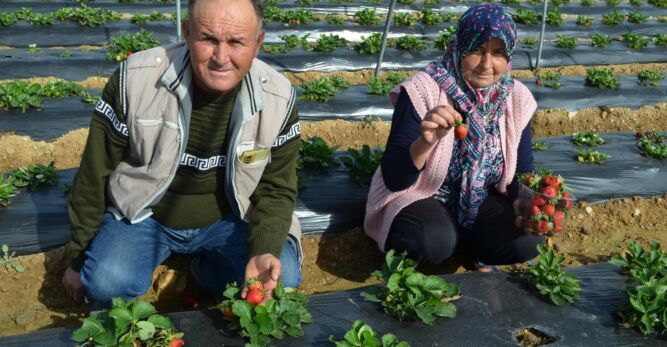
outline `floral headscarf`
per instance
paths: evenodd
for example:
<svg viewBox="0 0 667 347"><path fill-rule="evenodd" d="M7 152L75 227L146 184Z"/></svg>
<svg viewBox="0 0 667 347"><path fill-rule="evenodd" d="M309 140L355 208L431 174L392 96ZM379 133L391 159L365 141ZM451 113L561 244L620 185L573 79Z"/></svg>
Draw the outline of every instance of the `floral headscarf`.
<svg viewBox="0 0 667 347"><path fill-rule="evenodd" d="M500 5L489 3L473 6L462 15L456 32L451 39L442 60L431 63L421 70L430 75L452 99L454 106L463 116L468 126L468 135L456 148L449 169L460 172L461 182L457 215L459 224L466 228L472 227L479 209L487 194L485 186L486 170L481 169L483 148L486 134L485 121L497 122L507 108L506 100L514 85L514 80L510 77L511 57L516 41L516 26L510 14ZM462 78L461 61L468 55L491 38L498 38L503 42L508 61L508 68L497 83L485 88L475 88Z"/></svg>

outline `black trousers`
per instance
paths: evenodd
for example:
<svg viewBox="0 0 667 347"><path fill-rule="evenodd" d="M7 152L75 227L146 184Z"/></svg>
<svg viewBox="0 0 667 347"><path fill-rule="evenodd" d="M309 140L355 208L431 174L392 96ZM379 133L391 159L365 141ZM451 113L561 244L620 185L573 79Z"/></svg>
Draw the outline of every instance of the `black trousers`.
<svg viewBox="0 0 667 347"><path fill-rule="evenodd" d="M519 263L532 259L537 255L536 245L544 242L544 237L525 233L522 229L515 226L515 216L510 199L491 188L485 201L480 207L476 221L471 229L464 229L457 224L455 214L448 210L443 203L433 198L429 198L417 201L402 209L392 223L384 250L394 249L399 253L407 250L408 256L419 263L432 264L439 264L452 257L458 246L476 261L491 265L499 265Z"/></svg>

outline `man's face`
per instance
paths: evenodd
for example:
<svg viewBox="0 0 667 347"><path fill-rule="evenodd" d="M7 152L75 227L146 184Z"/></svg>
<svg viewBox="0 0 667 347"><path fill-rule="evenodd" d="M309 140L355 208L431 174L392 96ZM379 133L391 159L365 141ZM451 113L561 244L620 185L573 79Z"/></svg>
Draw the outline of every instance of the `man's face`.
<svg viewBox="0 0 667 347"><path fill-rule="evenodd" d="M253 60L257 55L264 38L264 31L258 32L258 20L252 4L249 0L198 0L189 14L189 21L184 22L183 27L184 37L190 51L190 55L195 81L200 88L210 93L224 94L233 91L250 69Z"/></svg>

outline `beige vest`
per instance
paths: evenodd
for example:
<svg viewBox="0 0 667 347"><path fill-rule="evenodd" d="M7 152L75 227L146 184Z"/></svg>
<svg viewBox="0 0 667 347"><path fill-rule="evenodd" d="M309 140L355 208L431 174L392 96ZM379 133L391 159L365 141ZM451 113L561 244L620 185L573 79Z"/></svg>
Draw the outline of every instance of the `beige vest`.
<svg viewBox="0 0 667 347"><path fill-rule="evenodd" d="M150 207L158 203L174 177L181 162L186 160L184 153L187 143L191 109L192 75L189 52L183 42L135 53L120 65L120 84L121 106L126 117L127 133L129 137L129 152L108 179L108 192L115 208L113 212L118 219L124 217L136 224L152 215ZM225 189L228 202L234 214L245 220L252 207L249 198L254 191L270 158L249 164L242 163L238 158L242 151L255 144L269 148L280 145L287 140L278 136L285 126L294 105L296 94L290 82L283 76L261 61L255 59L249 72L243 79L234 103L228 131L229 143L225 166ZM298 220L293 213L290 234L297 242L299 254L301 230ZM299 122L289 131L293 134L300 132Z"/></svg>

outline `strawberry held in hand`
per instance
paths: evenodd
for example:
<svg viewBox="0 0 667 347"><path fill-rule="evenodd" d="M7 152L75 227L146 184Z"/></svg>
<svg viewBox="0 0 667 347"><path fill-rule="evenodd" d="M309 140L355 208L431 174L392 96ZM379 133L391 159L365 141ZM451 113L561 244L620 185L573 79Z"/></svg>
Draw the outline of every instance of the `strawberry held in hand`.
<svg viewBox="0 0 667 347"><path fill-rule="evenodd" d="M465 139L467 136L467 131L468 133L467 127L463 122L456 120L455 123L455 127L454 131L456 139L461 140Z"/></svg>

